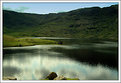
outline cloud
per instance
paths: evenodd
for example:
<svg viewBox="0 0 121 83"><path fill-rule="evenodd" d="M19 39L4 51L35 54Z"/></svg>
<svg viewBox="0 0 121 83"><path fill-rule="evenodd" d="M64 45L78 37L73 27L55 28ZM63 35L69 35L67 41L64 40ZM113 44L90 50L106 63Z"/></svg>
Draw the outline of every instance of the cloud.
<svg viewBox="0 0 121 83"><path fill-rule="evenodd" d="M57 13L63 13L68 11L57 11Z"/></svg>
<svg viewBox="0 0 121 83"><path fill-rule="evenodd" d="M19 12L24 12L30 8L28 7L22 7L24 6L17 8L13 9L9 7L4 7L3 5L3 10L9 10Z"/></svg>
<svg viewBox="0 0 121 83"><path fill-rule="evenodd" d="M3 5L3 10L13 10L13 9L9 7L4 7Z"/></svg>
<svg viewBox="0 0 121 83"><path fill-rule="evenodd" d="M27 7L20 7L16 9L15 10L15 11L20 12L25 12L23 11L30 9Z"/></svg>

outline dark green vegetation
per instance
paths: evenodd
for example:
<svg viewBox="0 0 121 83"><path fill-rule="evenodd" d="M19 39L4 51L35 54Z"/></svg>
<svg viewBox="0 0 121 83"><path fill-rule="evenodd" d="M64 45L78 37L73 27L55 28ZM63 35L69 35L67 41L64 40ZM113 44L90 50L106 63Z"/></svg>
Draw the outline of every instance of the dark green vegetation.
<svg viewBox="0 0 121 83"><path fill-rule="evenodd" d="M16 13L18 12L4 10L3 13L3 18L4 34L6 34L18 37L32 36L36 37L37 36L49 36L53 37L54 36L59 37L63 37L82 38L91 38L108 39L112 39L117 40L118 38L118 5L113 5L109 7L99 8L101 7L84 8L71 11L62 13L57 13L43 14L39 14L21 13Z"/></svg>
<svg viewBox="0 0 121 83"><path fill-rule="evenodd" d="M21 46L19 47L23 46L27 46L36 45L49 44L57 44L57 42L52 40L48 40L38 39L24 38L16 38L11 36L5 35L3 35L3 47L12 47L10 46L15 47Z"/></svg>
<svg viewBox="0 0 121 83"><path fill-rule="evenodd" d="M117 57L118 53L118 50L117 52L118 48L110 48L112 47L106 48L102 48L103 51L97 51L95 50L100 50L98 49L100 48L95 48L93 47L86 49L86 45L85 48L84 46L82 50L82 48L80 49L72 49L74 50L70 49L69 50L65 49L59 48L54 48L52 49L56 52L64 53L67 57L72 58L78 61L82 62L86 64L87 63L94 66L100 63L101 64L103 64L105 66L114 68L118 69L118 55ZM110 52L107 51L111 50L110 51ZM105 49L105 53L104 51ZM109 57L110 55L110 59ZM101 50L101 47L100 49Z"/></svg>

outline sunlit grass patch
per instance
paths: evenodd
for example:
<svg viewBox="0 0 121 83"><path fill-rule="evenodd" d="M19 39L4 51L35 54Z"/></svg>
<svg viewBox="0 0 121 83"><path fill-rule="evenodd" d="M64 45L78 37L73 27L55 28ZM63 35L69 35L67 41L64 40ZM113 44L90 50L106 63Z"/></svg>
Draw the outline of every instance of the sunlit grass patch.
<svg viewBox="0 0 121 83"><path fill-rule="evenodd" d="M80 80L77 78L65 78L68 80Z"/></svg>
<svg viewBox="0 0 121 83"><path fill-rule="evenodd" d="M6 47L12 47L16 46L14 47L22 46L26 46L37 45L50 44L57 44L57 42L52 40L48 40L38 39L24 38L16 38L11 36L5 35L3 37L3 46Z"/></svg>

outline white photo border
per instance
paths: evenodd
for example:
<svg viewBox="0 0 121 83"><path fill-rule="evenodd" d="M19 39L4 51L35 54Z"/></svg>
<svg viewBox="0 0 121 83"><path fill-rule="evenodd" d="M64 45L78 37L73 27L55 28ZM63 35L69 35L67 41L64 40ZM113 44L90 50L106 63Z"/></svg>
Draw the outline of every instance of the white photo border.
<svg viewBox="0 0 121 83"><path fill-rule="evenodd" d="M94 83L92 82L100 83L104 82L108 83L106 82L111 83L120 83L121 81L120 77L121 73L120 75L120 68L121 70L120 66L121 68L120 64L121 66L120 62L121 64L120 57L121 59L120 54L121 54L120 51L120 46L121 46L120 42L120 38L121 32L120 34L121 29L119 28L121 28L121 24L119 23L121 23L120 18L121 20L121 15L120 17L121 11L120 12L121 8L121 4L120 6L121 2L120 0L83 0L79 1L81 0L73 1L69 0L71 1L67 0L69 1L62 1L64 0L60 1L56 1L58 0L54 1L49 0L47 1L48 0L42 1L37 1L39 0L35 1L36 0L29 1L25 0L27 1L23 0L25 1L21 0L22 1L17 0L19 1L13 0L14 1L10 0L3 0L1 1L0 2L0 13L1 11L0 15L0 19L1 17L0 22L0 28L1 26L0 31L0 43L1 41L0 46L0 58L1 60L0 64L1 62L0 67L1 67L0 70L0 78L1 76L0 82L4 83L9 82L15 83L24 82L43 82L41 83L46 82L50 82L48 83L53 82L51 83L56 82L70 82L68 83L73 82L84 82L82 83L87 82L89 83L90 82ZM63 3L67 2L66 3L70 2L68 3L73 2L71 3L76 2L118 2L118 7L119 5L118 10L118 80L97 80L99 81L95 80L83 80L75 81L77 80L73 81L74 80L70 81L71 80L67 81L69 80L63 81L65 80L59 81L55 81L51 80L53 81L43 80L38 81L40 80L38 80L34 81L36 80L32 80L22 81L24 80L20 81L19 80L15 81L10 81L12 80L8 81L2 80L2 65L3 51L3 17L2 4L5 2L11 2L9 3L16 2L22 2L20 3L25 2L34 2L32 3L37 2L41 2L41 3L45 2L43 3L47 2L51 3L56 2L65 2Z"/></svg>

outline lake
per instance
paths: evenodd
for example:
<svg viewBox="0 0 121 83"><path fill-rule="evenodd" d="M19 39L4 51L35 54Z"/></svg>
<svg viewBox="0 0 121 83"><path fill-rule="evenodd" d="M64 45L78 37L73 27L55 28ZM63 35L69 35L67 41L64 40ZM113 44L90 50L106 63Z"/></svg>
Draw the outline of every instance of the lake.
<svg viewBox="0 0 121 83"><path fill-rule="evenodd" d="M81 80L118 80L118 43L114 41L109 40L89 39L75 39L67 38L43 37L38 37L36 38L46 39L50 39L58 41L60 41L64 44L60 45L37 45L33 46L17 47L9 47L3 48L3 77L6 77L10 76L15 77L19 80L36 80L43 79L51 72L55 72L60 76L62 75L66 77L73 78L78 78Z"/></svg>

